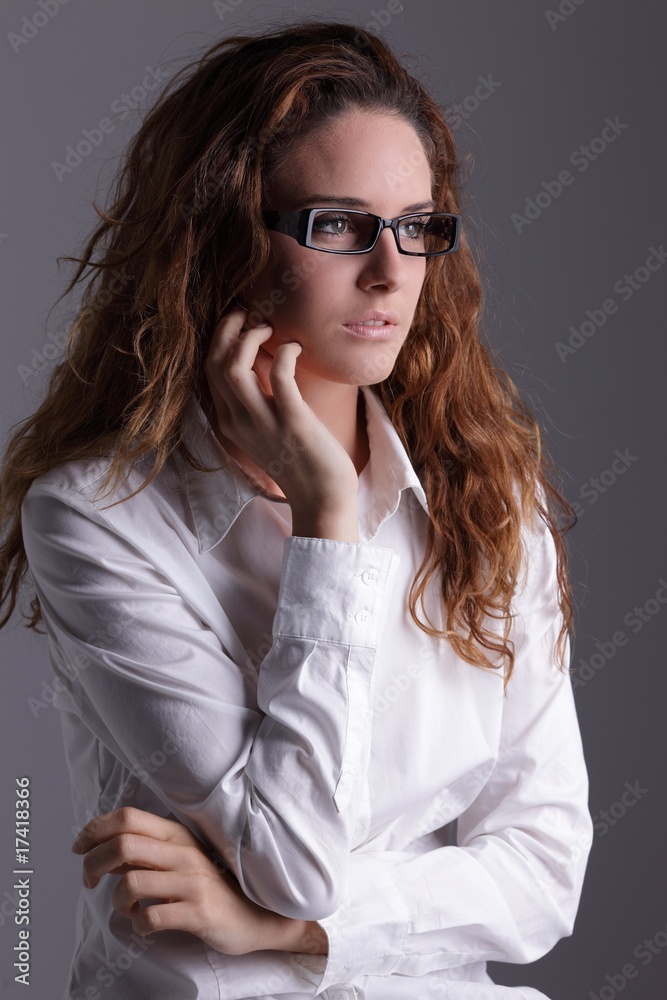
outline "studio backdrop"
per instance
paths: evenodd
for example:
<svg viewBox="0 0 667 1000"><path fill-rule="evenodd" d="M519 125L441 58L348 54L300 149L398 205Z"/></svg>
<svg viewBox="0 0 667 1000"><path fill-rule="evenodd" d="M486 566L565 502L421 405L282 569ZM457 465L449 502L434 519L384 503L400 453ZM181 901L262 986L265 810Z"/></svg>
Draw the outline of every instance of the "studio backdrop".
<svg viewBox="0 0 667 1000"><path fill-rule="evenodd" d="M557 1000L661 1000L667 983L667 900L665 871L664 716L666 699L667 551L665 543L665 284L667 253L665 202L665 6L648 0L511 0L380 0L343 4L240 0L4 0L1 13L3 153L0 253L2 257L2 417L4 434L36 408L51 370L63 357L76 302L72 298L51 309L73 271L55 258L78 253L97 219L90 202L104 203L109 180L143 113L174 73L216 39L308 16L369 27L389 43L440 102L466 163L463 220L483 276L487 300L482 328L543 426L546 445L563 472L562 490L578 512L578 523L568 536L576 607L574 692L589 772L595 835L574 934L531 967L490 965L489 973L499 984L530 984ZM24 629L17 617L2 633L2 838L0 860L1 977L3 997L61 998L71 957L82 861L69 852L75 832L53 677L43 638ZM30 922L30 988L14 980L18 930ZM29 831L16 843L16 789L29 787Z"/></svg>

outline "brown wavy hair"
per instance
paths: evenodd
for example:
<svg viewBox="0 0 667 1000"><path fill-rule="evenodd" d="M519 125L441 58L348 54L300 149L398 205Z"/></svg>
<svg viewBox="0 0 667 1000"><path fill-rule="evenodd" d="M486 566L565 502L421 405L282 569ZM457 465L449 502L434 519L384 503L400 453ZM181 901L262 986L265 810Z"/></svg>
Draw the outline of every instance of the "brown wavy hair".
<svg viewBox="0 0 667 1000"><path fill-rule="evenodd" d="M33 479L62 463L113 453L103 489L119 483L142 457L152 453L151 472L133 496L153 480L175 448L195 465L182 440L182 413L193 390L208 413L212 402L202 368L214 326L266 263L271 248L261 215L271 180L296 142L345 112L359 109L398 115L413 127L429 159L437 211L459 212L461 163L443 110L377 35L351 24L302 21L258 34L224 37L171 78L130 142L114 184L108 212L93 205L100 219L80 257L64 257L79 264L61 299L91 267L63 361L53 370L43 402L10 438L0 484L6 533L1 552L1 602L9 604L0 626L11 617L27 564L19 520L22 501ZM460 249L455 254L427 259L425 279L410 331L388 378L371 387L383 403L424 486L431 513L425 556L408 594L411 618L427 634L448 639L457 654L474 666L498 668L485 649L507 661L506 686L515 663L510 633L512 598L522 566L521 524L539 511L553 537L557 554L558 597L563 622L556 643L561 668L573 617L563 536L576 520L573 509L547 477L554 468L543 447L540 429L507 373L492 363L491 349L481 344L479 324L485 294L464 225ZM416 604L439 568L445 632L417 618ZM43 616L35 595L27 625L35 629ZM484 622L486 616L503 620L504 638ZM572 523L560 526L558 514L567 513Z"/></svg>

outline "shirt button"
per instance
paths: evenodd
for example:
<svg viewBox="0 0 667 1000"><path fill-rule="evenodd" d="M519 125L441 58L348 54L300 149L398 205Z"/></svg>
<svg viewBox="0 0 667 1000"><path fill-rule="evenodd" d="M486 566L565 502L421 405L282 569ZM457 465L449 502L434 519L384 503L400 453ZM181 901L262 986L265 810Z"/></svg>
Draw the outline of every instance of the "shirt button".
<svg viewBox="0 0 667 1000"><path fill-rule="evenodd" d="M378 574L377 570L373 569L366 569L362 575L363 582L369 585L373 585L377 582L378 578Z"/></svg>
<svg viewBox="0 0 667 1000"><path fill-rule="evenodd" d="M363 627L369 625L371 621L371 617L370 613L366 610L362 610L357 612L355 616L355 620L357 624Z"/></svg>

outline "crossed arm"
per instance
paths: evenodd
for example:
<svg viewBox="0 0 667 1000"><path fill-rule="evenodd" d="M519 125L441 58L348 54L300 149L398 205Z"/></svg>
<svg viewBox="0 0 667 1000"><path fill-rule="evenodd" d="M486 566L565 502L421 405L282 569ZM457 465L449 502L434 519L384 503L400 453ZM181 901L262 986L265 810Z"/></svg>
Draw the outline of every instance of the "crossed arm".
<svg viewBox="0 0 667 1000"><path fill-rule="evenodd" d="M205 847L185 825L133 807L124 807L94 818L82 828L72 846L74 853L83 854L83 883L88 888L94 888L105 874L121 874L112 894L114 908L132 921L133 931L141 936L165 930L180 930L195 934L211 947L225 954L238 955L267 949L314 954L328 954L328 937L318 922L284 917L247 899L232 873L220 867ZM142 907L143 900L164 900Z"/></svg>

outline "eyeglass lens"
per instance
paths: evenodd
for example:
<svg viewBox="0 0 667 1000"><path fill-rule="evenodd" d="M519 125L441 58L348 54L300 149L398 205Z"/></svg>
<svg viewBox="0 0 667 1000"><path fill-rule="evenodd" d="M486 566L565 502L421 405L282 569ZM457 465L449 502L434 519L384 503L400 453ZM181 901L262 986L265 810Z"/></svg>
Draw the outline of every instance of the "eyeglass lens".
<svg viewBox="0 0 667 1000"><path fill-rule="evenodd" d="M314 245L328 250L357 251L369 248L373 243L377 227L376 219L365 215L344 211L321 210L314 215L311 233L311 240ZM455 234L455 220L447 216L431 215L412 215L401 220L398 231L400 245L403 250L414 253L435 253L450 249L454 242Z"/></svg>

